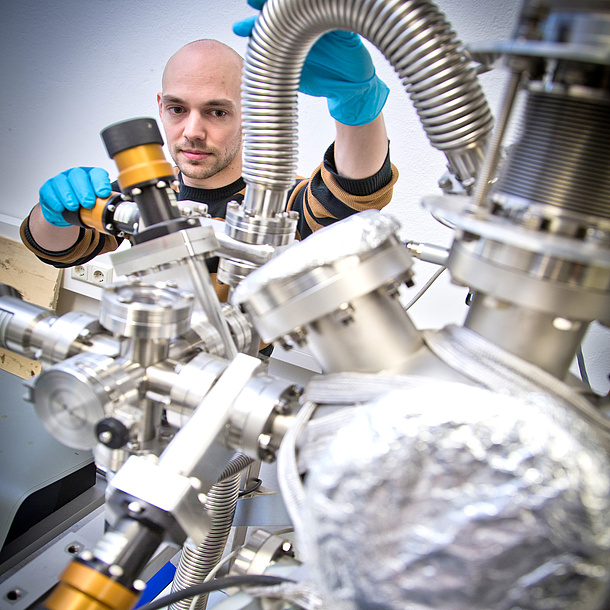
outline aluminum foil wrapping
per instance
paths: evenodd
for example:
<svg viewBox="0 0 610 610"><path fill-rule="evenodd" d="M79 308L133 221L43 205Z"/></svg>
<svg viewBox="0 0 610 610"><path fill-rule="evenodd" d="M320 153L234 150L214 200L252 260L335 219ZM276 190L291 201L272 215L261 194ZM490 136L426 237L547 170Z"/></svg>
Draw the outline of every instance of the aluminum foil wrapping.
<svg viewBox="0 0 610 610"><path fill-rule="evenodd" d="M365 253L378 247L398 231L400 226L397 220L376 210L366 210L325 228L318 230L306 239L286 250L278 257L273 259L249 275L236 287L231 299L232 303L237 304L247 301L252 293L256 293L262 286L274 281L290 279L321 267Z"/></svg>
<svg viewBox="0 0 610 610"><path fill-rule="evenodd" d="M486 610L493 609L602 609L610 607L610 471L608 457L590 425L573 412L553 404L544 395L532 394L522 400L474 387L431 380L414 389L386 393L374 403L353 409L355 415L308 465L302 526L298 532L313 577L329 608Z"/></svg>

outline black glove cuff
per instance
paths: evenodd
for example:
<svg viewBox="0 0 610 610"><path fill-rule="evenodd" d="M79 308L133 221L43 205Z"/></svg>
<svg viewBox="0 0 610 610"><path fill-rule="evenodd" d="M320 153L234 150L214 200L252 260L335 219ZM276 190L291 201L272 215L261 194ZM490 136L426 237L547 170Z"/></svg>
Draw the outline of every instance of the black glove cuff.
<svg viewBox="0 0 610 610"><path fill-rule="evenodd" d="M25 224L23 233L27 242L41 254L48 256L63 256L71 253L75 249L79 242L83 239L85 232L84 228L80 228L78 237L74 245L62 251L52 251L42 248L35 240L31 233L29 225L31 214L29 214Z"/></svg>
<svg viewBox="0 0 610 610"><path fill-rule="evenodd" d="M389 152L389 143L388 146L388 152L381 168L377 173L369 177L362 179L352 179L341 176L337 172L334 155L334 143L332 143L327 150L324 157L324 163L325 167L334 177L337 183L343 190L352 195L357 196L369 196L389 184L392 179L392 170Z"/></svg>

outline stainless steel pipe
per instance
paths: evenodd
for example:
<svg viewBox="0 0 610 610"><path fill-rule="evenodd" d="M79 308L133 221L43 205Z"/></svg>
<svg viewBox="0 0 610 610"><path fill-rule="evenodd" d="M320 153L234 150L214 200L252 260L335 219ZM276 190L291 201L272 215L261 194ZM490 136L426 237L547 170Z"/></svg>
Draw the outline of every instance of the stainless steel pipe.
<svg viewBox="0 0 610 610"><path fill-rule="evenodd" d="M462 46L444 16L432 2L423 0L268 0L257 20L249 43L245 61L242 88L242 108L244 139L244 178L248 186L243 207L257 214L272 217L282 209L286 191L293 185L297 160L297 96L301 71L308 51L320 35L336 28L360 33L381 51L395 69L412 101L432 145L446 154L450 169L467 186L472 184L483 157L484 147L493 122L491 113L477 79L476 70L462 50Z"/></svg>

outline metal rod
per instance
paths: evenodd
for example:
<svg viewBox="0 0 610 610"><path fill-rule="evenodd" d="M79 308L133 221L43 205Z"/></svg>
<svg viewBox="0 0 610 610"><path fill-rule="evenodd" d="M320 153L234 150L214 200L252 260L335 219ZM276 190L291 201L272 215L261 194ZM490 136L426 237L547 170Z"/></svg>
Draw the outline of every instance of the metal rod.
<svg viewBox="0 0 610 610"><path fill-rule="evenodd" d="M484 207L487 195L496 170L501 150L501 144L503 140L523 73L522 71L514 71L508 81L502 107L492 134L480 173L477 179L473 200L474 207Z"/></svg>

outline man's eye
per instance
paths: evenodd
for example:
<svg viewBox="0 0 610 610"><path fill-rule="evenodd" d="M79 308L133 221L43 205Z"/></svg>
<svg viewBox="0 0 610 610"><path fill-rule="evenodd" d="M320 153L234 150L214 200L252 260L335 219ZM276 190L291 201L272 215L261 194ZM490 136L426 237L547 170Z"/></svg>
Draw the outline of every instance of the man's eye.
<svg viewBox="0 0 610 610"><path fill-rule="evenodd" d="M223 117L227 115L227 112L223 110L214 110L213 109L212 114L214 117Z"/></svg>
<svg viewBox="0 0 610 610"><path fill-rule="evenodd" d="M167 109L170 114L180 114L184 112L184 109L180 107L168 107Z"/></svg>

